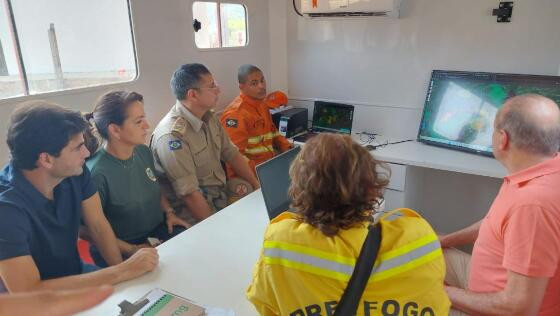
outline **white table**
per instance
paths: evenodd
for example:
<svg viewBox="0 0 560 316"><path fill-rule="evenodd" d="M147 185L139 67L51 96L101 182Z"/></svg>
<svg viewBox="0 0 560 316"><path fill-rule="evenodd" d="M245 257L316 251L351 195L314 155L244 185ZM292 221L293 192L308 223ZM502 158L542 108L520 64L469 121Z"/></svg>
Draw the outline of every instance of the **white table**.
<svg viewBox="0 0 560 316"><path fill-rule="evenodd" d="M370 151L376 159L389 163L392 173L391 180L385 193L385 199L387 203L387 209L402 207L413 208L422 214L432 225L435 229L441 232L451 232L467 226L482 218L487 212L499 189L503 177L507 174L507 170L496 159L465 152L429 145L415 141L393 144ZM401 140L381 137L378 143L392 142Z"/></svg>
<svg viewBox="0 0 560 316"><path fill-rule="evenodd" d="M502 178L507 174L507 170L494 158L482 156L471 153L463 152L434 146L415 141L384 146L372 151L372 154L380 160L387 162L411 166L415 166L462 173L489 177L498 178ZM388 140L390 142L399 140Z"/></svg>
<svg viewBox="0 0 560 316"><path fill-rule="evenodd" d="M160 262L156 270L139 278L116 285L114 294L99 306L82 314L85 315L118 315L119 311L118 304L124 299L134 302L152 289L158 287L201 304L235 310L236 315L258 315L252 305L245 297L245 291L251 280L253 267L257 260L262 246L264 231L268 222L268 217L260 190L258 190L158 247Z"/></svg>
<svg viewBox="0 0 560 316"><path fill-rule="evenodd" d="M119 311L118 304L124 299L133 302L154 288L158 287L202 304L235 310L236 315L257 315L256 311L245 297L245 291L251 279L253 267L258 258L268 217L260 190L251 194L158 247L160 258L160 264L156 270L137 279L126 282L116 286L114 294L102 304L82 315L117 315ZM464 174L459 177L460 181L469 176L475 178L475 187L481 177L495 182L506 174L505 169L494 159L427 145L416 142L408 142L379 148L371 152L377 159L391 163L394 173L394 177L403 176L402 194L409 196L428 194L431 199L437 194L425 193L430 186L420 180L429 175L418 176L418 169L435 170L450 173L452 179L454 174ZM437 220L444 224L457 217L463 227L461 215L451 214L441 217L444 207L439 205L420 203L418 199L406 198L403 206L408 206L438 216ZM441 185L453 187L446 175ZM452 203L458 203L455 198L466 193L458 192L455 197L451 197ZM399 172L398 165L410 169ZM398 183L392 187L402 187Z"/></svg>
<svg viewBox="0 0 560 316"><path fill-rule="evenodd" d="M508 172L496 159L471 153L430 145L416 141L408 141L403 143L393 144L389 144L370 151L378 160L385 162L409 166L414 166L475 175L497 178L503 178ZM365 146L369 144L374 145L401 141L404 139L397 139L387 136L377 135L376 139L370 142L363 141L359 134L352 134L352 138L357 142ZM304 145L305 143L297 142L293 142L297 145Z"/></svg>

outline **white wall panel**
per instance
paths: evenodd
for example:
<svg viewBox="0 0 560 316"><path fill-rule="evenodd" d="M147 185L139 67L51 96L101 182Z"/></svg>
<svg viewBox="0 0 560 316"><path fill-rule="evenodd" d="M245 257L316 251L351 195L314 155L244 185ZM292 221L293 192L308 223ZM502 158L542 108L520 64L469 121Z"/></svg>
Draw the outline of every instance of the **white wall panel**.
<svg viewBox="0 0 560 316"><path fill-rule="evenodd" d="M16 104L22 101L36 99L44 99L83 111L91 111L92 104L99 95L111 89L126 89L136 91L144 95L148 118L152 129L175 101L169 86L170 75L182 63L199 62L205 64L214 75L222 90L217 109L219 110L229 103L238 93L237 68L243 63L252 63L260 66L268 78L270 71L269 12L268 1L256 0L247 0L241 1L248 7L249 46L245 48L237 48L208 51L195 48L192 24L192 0L167 0L163 1L143 0L132 0L132 12L139 67L139 78L135 82L105 87L93 88L5 100L0 100L0 163L7 162L9 152L5 142L8 117Z"/></svg>
<svg viewBox="0 0 560 316"><path fill-rule="evenodd" d="M269 16L270 38L270 75L267 81L268 87L270 91L281 90L285 92L288 90L287 67L288 63L287 56L287 30L286 26L287 20L287 16L286 3L283 1L273 0L269 0Z"/></svg>
<svg viewBox="0 0 560 316"><path fill-rule="evenodd" d="M511 23L496 23L496 17L491 16L492 9L497 7L499 1L477 0L466 1L452 0L403 0L400 19L374 17L351 19L346 18L312 19L299 17L292 11L291 1L287 4L288 16L288 79L290 96L297 99L317 98L339 100L374 105L419 108L423 106L428 80L432 69L446 69L555 75L559 73L560 51L560 20L556 17L560 9L560 0L516 0Z"/></svg>

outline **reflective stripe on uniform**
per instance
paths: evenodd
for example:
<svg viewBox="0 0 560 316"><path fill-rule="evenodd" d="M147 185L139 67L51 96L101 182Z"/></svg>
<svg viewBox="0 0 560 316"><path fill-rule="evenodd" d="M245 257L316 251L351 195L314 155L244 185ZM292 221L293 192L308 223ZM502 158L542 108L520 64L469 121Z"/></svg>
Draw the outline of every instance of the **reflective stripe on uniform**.
<svg viewBox="0 0 560 316"><path fill-rule="evenodd" d="M388 221L392 221L397 219L403 216L405 216L400 212L396 212L391 214L386 217L383 218L383 220Z"/></svg>
<svg viewBox="0 0 560 316"><path fill-rule="evenodd" d="M272 145L259 145L261 146L257 146L245 149L245 153L250 155L264 153L270 152L274 153L274 149Z"/></svg>
<svg viewBox="0 0 560 316"><path fill-rule="evenodd" d="M271 140L275 137L277 136L278 132L269 132L264 134L250 137L248 139L248 144L258 144L264 141Z"/></svg>
<svg viewBox="0 0 560 316"><path fill-rule="evenodd" d="M355 258L346 257L298 245L288 243L272 241L265 241L263 250L264 254L264 262L268 264L276 264L295 269L343 281L348 281L352 274L356 260ZM375 281L388 278L413 269L443 255L436 234L430 234L407 244L380 255L375 264L369 281Z"/></svg>
<svg viewBox="0 0 560 316"><path fill-rule="evenodd" d="M374 216L377 218L382 219L385 221L392 221L399 218L404 216L405 215L401 212L397 210L393 210L391 211L383 211L377 212Z"/></svg>
<svg viewBox="0 0 560 316"><path fill-rule="evenodd" d="M399 248L381 255L379 260L374 267L370 280L380 280L388 278L413 269L435 259L443 255L438 238L434 233ZM408 248L409 252L405 252Z"/></svg>

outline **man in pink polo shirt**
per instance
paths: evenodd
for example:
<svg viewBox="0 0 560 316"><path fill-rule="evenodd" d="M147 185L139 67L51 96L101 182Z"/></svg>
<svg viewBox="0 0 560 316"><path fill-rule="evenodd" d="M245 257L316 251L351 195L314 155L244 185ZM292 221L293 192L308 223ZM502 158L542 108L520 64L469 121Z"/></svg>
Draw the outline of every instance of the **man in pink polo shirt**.
<svg viewBox="0 0 560 316"><path fill-rule="evenodd" d="M560 110L554 101L539 95L528 94L510 98L495 117L493 139L493 151L496 158L508 171L500 190L485 218L463 230L439 237L443 248L474 243L472 257L455 249L446 249L447 273L447 291L454 309L463 311L469 314L498 315L560 315L560 193L560 157L557 153L560 146Z"/></svg>

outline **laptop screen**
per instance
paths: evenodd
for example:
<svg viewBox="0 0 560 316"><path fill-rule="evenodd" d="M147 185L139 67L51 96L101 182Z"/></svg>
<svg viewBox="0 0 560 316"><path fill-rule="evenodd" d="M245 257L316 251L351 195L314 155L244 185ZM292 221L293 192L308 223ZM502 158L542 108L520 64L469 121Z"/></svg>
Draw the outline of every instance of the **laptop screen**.
<svg viewBox="0 0 560 316"><path fill-rule="evenodd" d="M312 129L321 132L331 132L349 134L351 133L354 109L354 106L345 104L336 103L321 101L315 101L314 106Z"/></svg>
<svg viewBox="0 0 560 316"><path fill-rule="evenodd" d="M256 166L256 170L259 181L260 182L261 190L270 219L272 219L281 213L289 209L289 207L291 200L288 196L288 190L291 183L291 180L289 176L289 169L292 162L300 150L300 147L294 147L294 148L275 157L274 158Z"/></svg>

